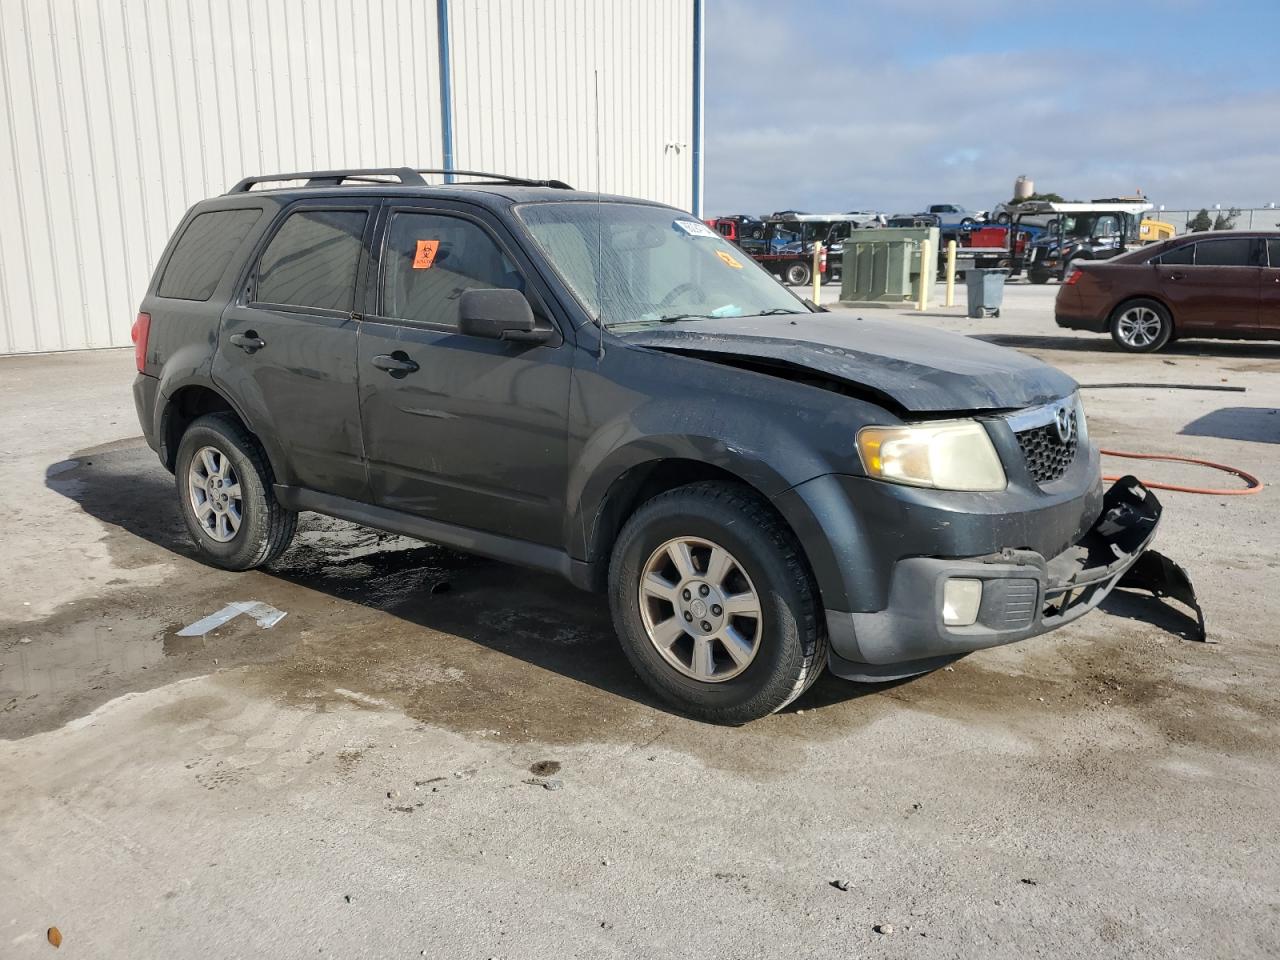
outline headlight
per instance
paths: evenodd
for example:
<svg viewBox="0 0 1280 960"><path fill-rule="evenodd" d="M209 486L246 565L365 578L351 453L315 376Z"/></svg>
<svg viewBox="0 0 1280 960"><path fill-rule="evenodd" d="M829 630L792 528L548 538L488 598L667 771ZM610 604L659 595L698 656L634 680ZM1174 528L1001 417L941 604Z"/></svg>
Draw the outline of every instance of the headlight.
<svg viewBox="0 0 1280 960"><path fill-rule="evenodd" d="M973 419L895 427L867 426L858 431L857 445L865 470L873 478L910 485L962 491L996 491L1005 489L1007 481L1002 465L985 428Z"/></svg>

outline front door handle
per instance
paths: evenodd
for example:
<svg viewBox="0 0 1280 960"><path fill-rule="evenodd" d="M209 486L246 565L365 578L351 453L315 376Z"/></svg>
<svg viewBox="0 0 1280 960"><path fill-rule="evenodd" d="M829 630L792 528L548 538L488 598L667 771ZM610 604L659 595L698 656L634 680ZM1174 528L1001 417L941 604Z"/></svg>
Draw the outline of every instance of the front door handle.
<svg viewBox="0 0 1280 960"><path fill-rule="evenodd" d="M242 349L251 354L266 346L266 341L258 337L255 331L250 330L243 334L232 334L229 339L230 343Z"/></svg>
<svg viewBox="0 0 1280 960"><path fill-rule="evenodd" d="M1184 279L1185 275L1181 273L1171 273L1168 278L1172 280L1179 280Z"/></svg>
<svg viewBox="0 0 1280 960"><path fill-rule="evenodd" d="M395 376L416 372L420 366L402 351L395 351L392 355L379 355L372 358L372 365Z"/></svg>

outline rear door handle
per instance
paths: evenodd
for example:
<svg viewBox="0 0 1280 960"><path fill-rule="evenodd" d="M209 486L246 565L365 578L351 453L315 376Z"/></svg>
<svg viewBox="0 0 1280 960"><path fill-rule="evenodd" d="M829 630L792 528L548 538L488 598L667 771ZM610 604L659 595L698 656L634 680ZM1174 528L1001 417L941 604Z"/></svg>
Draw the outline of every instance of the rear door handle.
<svg viewBox="0 0 1280 960"><path fill-rule="evenodd" d="M403 375L415 372L419 369L419 365L411 359L402 351L397 351L390 355L382 355L374 356L371 361L374 366L394 375Z"/></svg>
<svg viewBox="0 0 1280 960"><path fill-rule="evenodd" d="M1180 273L1169 273L1169 279L1174 280L1179 280L1184 279L1185 275Z"/></svg>
<svg viewBox="0 0 1280 960"><path fill-rule="evenodd" d="M242 349L251 354L266 346L266 341L258 337L255 331L250 330L243 334L234 334L229 337L230 343Z"/></svg>

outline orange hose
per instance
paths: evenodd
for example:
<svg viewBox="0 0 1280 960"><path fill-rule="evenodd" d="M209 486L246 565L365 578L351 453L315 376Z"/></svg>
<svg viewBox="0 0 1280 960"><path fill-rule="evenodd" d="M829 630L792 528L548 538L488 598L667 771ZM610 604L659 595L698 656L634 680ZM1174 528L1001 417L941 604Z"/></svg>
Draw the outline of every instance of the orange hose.
<svg viewBox="0 0 1280 960"><path fill-rule="evenodd" d="M1245 488L1224 489L1191 487L1141 480L1148 488L1196 494L1218 496L1235 496L1256 494L1264 489L1264 485L1253 475L1239 468L1203 459L1184 456L1161 454L1146 454L1134 452L1100 449L1100 454L1121 458L1158 461L1190 463L1207 467L1237 476L1250 485ZM1113 482L1121 478L1117 476L1104 476L1104 481Z"/></svg>

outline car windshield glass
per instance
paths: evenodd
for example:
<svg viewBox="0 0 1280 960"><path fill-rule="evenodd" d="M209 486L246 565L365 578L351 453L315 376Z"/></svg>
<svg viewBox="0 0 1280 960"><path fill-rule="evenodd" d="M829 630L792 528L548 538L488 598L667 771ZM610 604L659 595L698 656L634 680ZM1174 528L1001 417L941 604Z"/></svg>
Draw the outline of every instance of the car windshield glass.
<svg viewBox="0 0 1280 960"><path fill-rule="evenodd" d="M617 202L571 201L522 205L516 211L543 253L587 310L607 326L703 318L803 313L809 309L744 253L691 215L663 207Z"/></svg>

